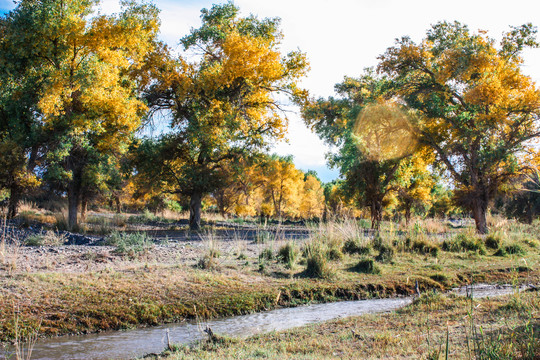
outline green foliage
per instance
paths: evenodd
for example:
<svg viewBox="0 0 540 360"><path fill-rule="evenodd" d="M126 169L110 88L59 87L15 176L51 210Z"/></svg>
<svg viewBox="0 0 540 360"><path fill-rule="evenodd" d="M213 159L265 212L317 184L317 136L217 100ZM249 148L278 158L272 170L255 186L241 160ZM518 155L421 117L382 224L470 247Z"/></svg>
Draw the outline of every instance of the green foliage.
<svg viewBox="0 0 540 360"><path fill-rule="evenodd" d="M362 245L364 244L358 239L352 238L348 238L344 243L342 250L344 253L352 255L355 254L364 255L368 254L371 250L370 246L366 245Z"/></svg>
<svg viewBox="0 0 540 360"><path fill-rule="evenodd" d="M459 233L452 238L444 240L442 247L443 250L451 252L463 252L470 251L475 252L481 255L485 255L486 251L485 247L481 239L474 235L469 233Z"/></svg>
<svg viewBox="0 0 540 360"><path fill-rule="evenodd" d="M329 247L328 251L327 252L327 257L329 260L333 260L333 261L342 259L343 258L343 254L341 250L337 247Z"/></svg>
<svg viewBox="0 0 540 360"><path fill-rule="evenodd" d="M380 274L380 270L375 263L373 259L363 258L354 266L350 269L353 271L361 273L374 274Z"/></svg>
<svg viewBox="0 0 540 360"><path fill-rule="evenodd" d="M439 253L439 246L428 240L428 239L424 237L421 237L414 239L410 245L410 248L413 252L426 255L428 254L434 257L437 257Z"/></svg>
<svg viewBox="0 0 540 360"><path fill-rule="evenodd" d="M502 244L494 254L496 256L517 255L522 255L526 253L525 249L519 244L517 243L513 243L509 244Z"/></svg>
<svg viewBox="0 0 540 360"><path fill-rule="evenodd" d="M529 23L504 35L501 45L498 49L495 40L488 37L484 32L472 33L467 26L457 22L440 22L431 26L422 42L417 44L408 37L403 37L380 57L379 70L391 78L396 93L406 102L409 107L418 111L418 116L411 118L421 137L421 142L430 146L436 153L440 164L450 173L455 185L454 197L456 202L473 213L478 233L487 233L486 213L490 203L497 195L512 189L512 184L530 167L529 160L519 154L534 151L531 139L540 137L537 115L539 110L540 94L531 78L521 73L521 53L526 46L538 47L537 41L532 41L537 31Z"/></svg>
<svg viewBox="0 0 540 360"><path fill-rule="evenodd" d="M166 108L172 112L171 131L160 139L156 147L158 161L151 164L172 191L191 197L190 215L190 227L196 231L200 226L200 203L203 195L225 186L227 175L224 164L237 161L264 148L270 140L282 138L285 130L285 122L275 98L276 93L288 94L294 100L300 101L308 95L297 87L297 81L304 76L308 66L305 55L297 50L283 56L278 49L281 37L278 19L259 19L253 16L243 18L239 16L239 9L231 2L202 10L202 22L199 28L191 30L190 34L181 39L181 43L186 51L195 50L204 54L195 60L180 57L176 58L165 48L159 49L155 57L156 63L147 68L148 80L145 95L151 105L158 109Z"/></svg>
<svg viewBox="0 0 540 360"><path fill-rule="evenodd" d="M148 251L153 247L153 243L151 239L144 233L133 233L117 232L115 231L105 239L105 245L114 246L116 254L134 257Z"/></svg>
<svg viewBox="0 0 540 360"><path fill-rule="evenodd" d="M20 154L31 154L18 168L18 178L23 179L24 172L32 172L36 165L40 165L40 174L48 183L49 189L67 192L69 200L69 228L74 229L77 224L77 212L81 199L86 200L106 190L118 189L117 175L119 155L125 152L132 135L138 127L146 107L138 97L138 78L131 75L142 66L145 56L153 46L159 28L158 11L153 5L131 1L123 2L121 11L113 16L94 13L100 1L72 0L63 2L51 1L20 1L14 10L2 18L2 40L0 84L7 90L15 89L5 86L9 83L17 84L20 99L13 99L19 113L14 120L20 123L11 130L12 138L22 146ZM0 112L10 118L15 114L1 104L10 94L0 93ZM0 125L0 146L6 135ZM0 168L6 168L2 163L5 157L0 157ZM18 183L19 193L25 187ZM17 129L26 133L21 137ZM12 79L5 79L9 73Z"/></svg>
<svg viewBox="0 0 540 360"><path fill-rule="evenodd" d="M277 257L279 261L285 264L287 268L291 269L293 268L298 257L298 250L296 246L293 242L288 242L288 243L284 245L278 250L278 254Z"/></svg>
<svg viewBox="0 0 540 360"><path fill-rule="evenodd" d="M391 263L393 259L394 255L394 250L392 246L388 245L385 244L380 246L378 251L379 251L378 255L376 256L375 260L382 263Z"/></svg>
<svg viewBox="0 0 540 360"><path fill-rule="evenodd" d="M269 260L273 260L275 257L272 247L267 247L263 249L259 255L259 261Z"/></svg>
<svg viewBox="0 0 540 360"><path fill-rule="evenodd" d="M494 249L498 249L502 243L502 237L501 235L496 233L493 233L486 236L485 241L485 245L487 248Z"/></svg>
<svg viewBox="0 0 540 360"><path fill-rule="evenodd" d="M322 244L318 243L313 243L308 245L305 251L306 253L306 268L304 274L309 277L318 278L323 278L327 279L333 276L333 272L328 262L327 250Z"/></svg>
<svg viewBox="0 0 540 360"><path fill-rule="evenodd" d="M159 218L152 213L147 209L145 209L142 214L130 216L127 221L130 224L146 224L152 222L157 221Z"/></svg>

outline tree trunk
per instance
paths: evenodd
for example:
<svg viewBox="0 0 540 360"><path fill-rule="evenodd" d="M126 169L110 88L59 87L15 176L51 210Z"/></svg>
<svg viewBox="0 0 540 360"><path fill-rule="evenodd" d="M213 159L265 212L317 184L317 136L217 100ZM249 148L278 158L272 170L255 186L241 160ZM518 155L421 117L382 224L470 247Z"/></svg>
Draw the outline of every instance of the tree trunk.
<svg viewBox="0 0 540 360"><path fill-rule="evenodd" d="M405 221L407 226L409 225L411 217L411 204L407 202L405 205Z"/></svg>
<svg viewBox="0 0 540 360"><path fill-rule="evenodd" d="M472 211L476 226L477 232L480 234L487 234L488 230L486 217L487 207L484 201L475 201L472 206Z"/></svg>
<svg viewBox="0 0 540 360"><path fill-rule="evenodd" d="M7 218L10 219L14 218L17 214L21 195L19 187L15 185L13 185L10 189L10 195L9 199L8 206Z"/></svg>
<svg viewBox="0 0 540 360"><path fill-rule="evenodd" d="M526 219L526 223L530 225L533 223L533 217L534 219L533 213L533 209L532 202L530 201L527 202Z"/></svg>
<svg viewBox="0 0 540 360"><path fill-rule="evenodd" d="M120 197L117 194L114 198L116 209L116 213L120 214L122 210L121 207Z"/></svg>
<svg viewBox="0 0 540 360"><path fill-rule="evenodd" d="M81 199L81 221L85 222L87 213L88 201L87 197L83 195Z"/></svg>
<svg viewBox="0 0 540 360"><path fill-rule="evenodd" d="M191 196L189 210L190 210L189 223L190 230L196 231L200 230L201 214L202 193L193 193Z"/></svg>
<svg viewBox="0 0 540 360"><path fill-rule="evenodd" d="M382 203L379 201L373 201L371 205L371 219L372 225L371 223L371 228L375 230L379 230L380 226L380 222L382 221Z"/></svg>
<svg viewBox="0 0 540 360"><path fill-rule="evenodd" d="M225 198L224 191L222 190L218 190L217 192L216 190L215 196L219 214L224 218L225 216Z"/></svg>
<svg viewBox="0 0 540 360"><path fill-rule="evenodd" d="M78 211L81 200L82 180L82 169L73 169L72 172L73 176L71 180L68 185L68 231L76 231L78 224Z"/></svg>

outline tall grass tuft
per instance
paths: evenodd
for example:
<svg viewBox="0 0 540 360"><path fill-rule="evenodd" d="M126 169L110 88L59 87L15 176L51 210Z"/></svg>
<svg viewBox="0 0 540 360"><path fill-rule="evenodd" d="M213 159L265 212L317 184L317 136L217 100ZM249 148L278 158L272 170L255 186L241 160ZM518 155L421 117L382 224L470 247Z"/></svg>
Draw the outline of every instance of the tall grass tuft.
<svg viewBox="0 0 540 360"><path fill-rule="evenodd" d="M289 269L293 269L295 265L298 255L298 250L296 246L293 242L289 242L279 248L277 257L279 261L285 264L285 266Z"/></svg>
<svg viewBox="0 0 540 360"><path fill-rule="evenodd" d="M328 249L326 245L321 241L316 239L312 239L309 243L306 244L304 251L306 258L306 268L304 274L309 277L318 278L330 278L333 276L333 272L328 260Z"/></svg>
<svg viewBox="0 0 540 360"><path fill-rule="evenodd" d="M372 259L364 258L362 258L358 263L351 268L351 270L356 272L370 274L380 274L380 270Z"/></svg>
<svg viewBox="0 0 540 360"><path fill-rule="evenodd" d="M474 234L467 232L463 232L454 236L453 238L445 240L442 245L443 250L451 252L463 252L470 251L475 252L481 255L486 255L486 250L483 241Z"/></svg>
<svg viewBox="0 0 540 360"><path fill-rule="evenodd" d="M133 257L140 255L151 249L154 245L151 239L144 233L132 233L118 232L116 231L106 238L105 243L107 245L114 246L116 247L115 252L120 255L126 256Z"/></svg>

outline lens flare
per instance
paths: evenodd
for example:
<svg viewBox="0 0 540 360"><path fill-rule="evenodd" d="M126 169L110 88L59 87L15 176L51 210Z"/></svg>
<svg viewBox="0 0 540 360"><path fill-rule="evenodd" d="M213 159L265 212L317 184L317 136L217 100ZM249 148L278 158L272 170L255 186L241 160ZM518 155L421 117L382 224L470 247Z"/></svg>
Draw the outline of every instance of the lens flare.
<svg viewBox="0 0 540 360"><path fill-rule="evenodd" d="M418 139L414 130L409 120L409 115L401 109L399 105L395 103L375 103L365 107L359 115L356 121L354 129L354 134L359 148L368 159L378 161L388 160L401 158L411 154L415 151L418 143Z"/></svg>

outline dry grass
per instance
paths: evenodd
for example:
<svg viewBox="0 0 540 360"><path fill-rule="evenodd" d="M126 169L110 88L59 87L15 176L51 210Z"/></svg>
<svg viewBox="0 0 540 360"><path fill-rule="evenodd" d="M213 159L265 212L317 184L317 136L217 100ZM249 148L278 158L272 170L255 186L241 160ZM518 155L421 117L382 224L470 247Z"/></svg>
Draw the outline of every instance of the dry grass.
<svg viewBox="0 0 540 360"><path fill-rule="evenodd" d="M333 276L320 279L305 278L305 266L288 266L279 259L266 260L265 271L260 271L259 255L264 248L272 246L275 251L285 239L281 231L263 244L252 244L239 232L224 241L211 232L202 233L203 241L198 242L182 254L186 258L180 266L175 261L165 264L157 259L153 262L139 258L124 260L120 263L107 262L98 264L99 258L89 253L84 269L69 274L60 266L49 269L37 267L30 272L17 271L16 277L0 272L0 340L12 338L14 333L5 314L10 313L7 305L15 301L21 304L21 319L28 323L38 323L40 314L47 314L43 320L42 333L47 336L149 325L195 317L193 304L204 317L233 315L281 306L290 306L310 302L319 302L412 294L417 280L421 289L444 289L469 282L472 276L478 282L538 282L540 278L540 252L522 240L518 240L526 251L523 255L510 254L503 257L493 256L494 249L483 255L470 251L451 252L443 251L436 255L420 252L396 251L390 262L377 264L381 274L358 273L350 269L359 263L361 256L355 254L327 260ZM319 225L305 243L320 247L326 255L331 247L343 243L346 238L358 238L368 244L372 241L358 224L347 222ZM221 252L218 264L220 269L202 270L196 266L202 254L216 254L216 250ZM459 231L443 236L426 236L429 241L438 246ZM397 232L384 232L380 246L390 246ZM532 231L527 228L522 232L533 239ZM296 261L306 266L307 257ZM174 245L178 252L185 244ZM369 259L374 260L374 254L368 254Z"/></svg>

